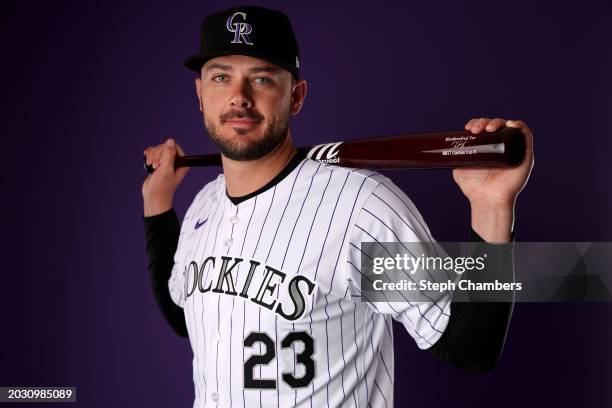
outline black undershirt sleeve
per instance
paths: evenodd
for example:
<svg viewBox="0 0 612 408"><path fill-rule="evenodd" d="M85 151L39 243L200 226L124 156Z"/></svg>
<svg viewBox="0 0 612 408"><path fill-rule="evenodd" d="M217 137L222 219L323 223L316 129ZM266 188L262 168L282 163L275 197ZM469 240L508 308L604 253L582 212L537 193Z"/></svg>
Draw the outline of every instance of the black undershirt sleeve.
<svg viewBox="0 0 612 408"><path fill-rule="evenodd" d="M428 350L442 361L472 372L486 372L494 368L498 361L502 350L514 303L498 302L458 302L451 304L451 315L446 329L440 339ZM163 213L150 217L143 217L151 283L156 301L164 317L178 336L188 337L183 309L175 304L171 299L168 284L174 262L174 256L178 243L180 224L173 208ZM510 268L512 274L512 263L505 259L499 259L500 267ZM472 230L472 241L484 241Z"/></svg>
<svg viewBox="0 0 612 408"><path fill-rule="evenodd" d="M156 301L163 315L177 335L184 337L188 336L183 309L175 304L171 298L168 283L174 263L174 255L177 248L180 230L180 224L173 208L163 213L149 217L143 217L146 242L146 248L149 261L148 265L151 283Z"/></svg>
<svg viewBox="0 0 612 408"><path fill-rule="evenodd" d="M438 341L428 350L442 361L470 372L489 372L497 365L501 355L513 309L513 302L451 302L451 311L449 321L445 331ZM511 252L501 250L494 256L489 256L487 263L487 268L504 268L501 276L508 277L508 281L512 281L514 274ZM480 236L471 228L471 241L484 242ZM511 240L514 241L514 232Z"/></svg>

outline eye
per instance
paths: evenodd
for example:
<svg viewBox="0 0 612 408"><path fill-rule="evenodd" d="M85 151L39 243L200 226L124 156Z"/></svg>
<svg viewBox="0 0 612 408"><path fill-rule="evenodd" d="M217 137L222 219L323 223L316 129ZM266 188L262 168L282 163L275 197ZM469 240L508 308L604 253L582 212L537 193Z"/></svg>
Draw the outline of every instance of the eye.
<svg viewBox="0 0 612 408"><path fill-rule="evenodd" d="M270 79L266 77L258 77L254 79L256 83L261 85L266 84L270 82Z"/></svg>
<svg viewBox="0 0 612 408"><path fill-rule="evenodd" d="M212 77L214 78L211 79L216 82L224 82L226 79L226 75L222 74Z"/></svg>

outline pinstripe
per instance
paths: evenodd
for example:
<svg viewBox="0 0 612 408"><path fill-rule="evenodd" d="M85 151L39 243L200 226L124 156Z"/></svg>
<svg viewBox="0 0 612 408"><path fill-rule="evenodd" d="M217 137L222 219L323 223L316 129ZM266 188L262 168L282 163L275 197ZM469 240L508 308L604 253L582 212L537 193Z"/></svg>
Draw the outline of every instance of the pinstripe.
<svg viewBox="0 0 612 408"><path fill-rule="evenodd" d="M384 367L390 382L393 383L393 379L390 373L386 363L385 362L381 352L379 351L378 353L380 357L380 361L382 362L383 366Z"/></svg>
<svg viewBox="0 0 612 408"><path fill-rule="evenodd" d="M217 326L217 331L221 330L220 329L220 301L221 297L217 295L217 301L218 299L217 306L218 313ZM216 343L216 368L217 384L218 382L218 362L219 340ZM230 407L232 404L232 391L231 393L232 384L231 379L229 383L230 391L229 389L230 401ZM231 343L229 348L230 362L229 369L230 373L230 379L231 377ZM235 224L232 223L231 231L230 235L230 239L233 239L234 228ZM232 317L233 319L233 315L234 303L235 298L232 298ZM235 217L238 214L239 204L236 208ZM232 318L230 320L230 334L231 332L232 324ZM226 256L229 255L229 246L226 252ZM218 400L216 405L218 406ZM230 335L231 340L231 334Z"/></svg>
<svg viewBox="0 0 612 408"><path fill-rule="evenodd" d="M329 340L328 323L330 317L327 310L328 302L328 295L331 293L333 285L332 284L335 274L339 258L340 258L340 253L339 253L336 259L336 263L333 270L329 290L325 297L325 306L324 310L326 315L325 327L326 333L327 358L328 378L329 380L326 385L326 389L328 402L329 407L329 386L331 379L329 356ZM355 200L348 219L344 236L350 225L350 220L357 200ZM342 379L341 384L344 398L346 398L344 387L343 378L344 370L342 370ZM344 359L344 345L341 340L341 352L344 363L346 366L346 362ZM357 196L358 198L366 179L364 178L360 186ZM342 337L342 316L340 319L341 339ZM341 190L336 206L340 199L343 190ZM341 310L341 300L338 300L338 304ZM335 212L335 207L332 215L332 219ZM347 174L348 179L352 173ZM340 252L342 251L342 245L340 248Z"/></svg>
<svg viewBox="0 0 612 408"><path fill-rule="evenodd" d="M330 183L333 173L333 168L330 172L329 178L323 191L321 195L321 198L318 204L312 219L312 222L309 231L305 240L304 250L300 259L297 269L297 274L300 274L301 267L308 245L311 233L318 213ZM310 315L311 322L310 323L310 332L312 336L312 316ZM294 396L297 405L297 390L294 390ZM311 407L312 407L312 396L309 398ZM312 385L312 389L314 393L314 380Z"/></svg>
<svg viewBox="0 0 612 408"><path fill-rule="evenodd" d="M403 198L393 189L383 182L381 185L390 192L397 197L397 198L410 213L412 215L412 219L416 221L420 226L425 235L428 239L430 243L433 243L435 240L429 231L421 220L421 218L416 215L409 204L405 202ZM433 248L437 256L441 256L436 246L432 245ZM406 225L408 225L398 213L391 207L390 207ZM382 201L386 203L386 201L378 196L379 195L373 194ZM393 186L396 188L398 186Z"/></svg>
<svg viewBox="0 0 612 408"><path fill-rule="evenodd" d="M329 232L331 228L331 222L330 222L322 245L320 254L318 258L317 265L315 271L314 279L316 280L319 268L320 262L322 258L323 251L329 235ZM342 196L343 191L347 181L350 175L350 173L348 173L346 178L338 195L338 197L334 206L334 208L332 212L331 219L333 220L337 207L339 201Z"/></svg>
<svg viewBox="0 0 612 408"><path fill-rule="evenodd" d="M213 240L213 247L211 253L214 254L216 249L218 232L224 216L225 214L225 204L223 210L219 219ZM218 364L215 364L215 391L219 390L218 389ZM203 306L202 311L202 326L205 326L204 322L205 316L205 309ZM219 304L217 304L217 324L220 319L219 312ZM206 249L208 242L208 236L206 242L204 249L205 254L206 253ZM213 268L211 267L207 269L206 276L208 276L208 272ZM225 203L226 197L223 197L224 205ZM218 353L218 347L217 350Z"/></svg>
<svg viewBox="0 0 612 408"><path fill-rule="evenodd" d="M242 338L244 339L245 328L246 316L246 308L244 300L242 303L243 305L243 333ZM243 407L246 407L245 392L245 388L243 383ZM243 358L242 360L244 365L245 356L244 349L244 347L243 346L242 349L242 353Z"/></svg>
<svg viewBox="0 0 612 408"><path fill-rule="evenodd" d="M194 341L196 345L196 350L198 349L197 334L197 325L192 325L190 319L186 318L186 324L188 328L188 333L194 333ZM194 247L192 245L186 255L186 259L189 259L192 255L194 251ZM193 314L195 321L195 296L191 298ZM199 386L196 384L195 388L196 398L198 400L200 399ZM196 365L199 369L200 366L198 353L194 353L194 357L196 361ZM205 200L201 207L199 211L203 209L204 205L209 204L209 207L213 204L206 200ZM195 230L191 230L189 242L192 239L195 233ZM214 193L214 188L212 193L208 196L208 200L212 197ZM185 275L183 278L184 279L188 278ZM194 201L195 202L197 200L197 196ZM183 293L183 297L187 294ZM196 381L198 378L196 375Z"/></svg>
<svg viewBox="0 0 612 408"><path fill-rule="evenodd" d="M376 197L380 201L392 211L401 221L405 225L412 231L414 235L418 237L418 235L410 225L403 218L396 210L380 197L376 193L372 193L372 196ZM422 227L423 230L428 238L429 244L433 244L433 239L426 230ZM440 255L435 245L431 245L431 246L439 257ZM447 274L447 279L452 279L446 270L444 269ZM403 202L401 203L409 209Z"/></svg>
<svg viewBox="0 0 612 408"><path fill-rule="evenodd" d="M279 230L285 215L288 206L291 200L291 199L296 182L299 175L299 173L303 167L305 161L303 161L299 168L295 178L292 185L289 195L278 224L275 231L272 241L270 245L270 248L266 257L265 259L266 263L268 260L276 239Z"/></svg>
<svg viewBox="0 0 612 408"><path fill-rule="evenodd" d="M357 361L360 354L359 351L359 347L357 341L358 335L357 337L357 332L356 313L357 307L358 306L354 305L353 312L353 321L354 337L354 341L356 349L356 354L354 360L355 371L356 373L356 378L359 378L359 374L357 365ZM355 406L357 407L359 403L359 394L357 394L357 400L355 397L355 388L359 389L357 388L360 386L356 385L358 386L353 388L353 398L355 402Z"/></svg>
<svg viewBox="0 0 612 408"><path fill-rule="evenodd" d="M302 213L304 206L304 205L309 194L312 186L312 182L314 178L318 172L321 166L320 162L311 178L309 186L299 211L296 221L293 226L285 251L281 265L281 269L283 269L287 253L297 225Z"/></svg>
<svg viewBox="0 0 612 408"><path fill-rule="evenodd" d="M380 388L376 380L377 379L374 379L374 383L376 387L379 391L385 403L385 407L388 407L387 399L386 399L384 394Z"/></svg>
<svg viewBox="0 0 612 408"><path fill-rule="evenodd" d="M399 315L404 314L411 324L416 334L423 340L430 344L425 337L418 333L417 329L415 324L410 317L406 312L402 312L402 313L393 307L393 302L390 302L385 293L385 291L381 291L381 293L384 297L387 302L389 308ZM368 276L363 274L360 269L355 266L352 262L348 263L355 268L361 275L363 277L364 277L372 282ZM368 300L368 304L372 305L378 312L380 312L372 302ZM361 251L361 249L356 247L352 242L351 245ZM412 306L412 303L407 300L405 302ZM360 296L366 297L361 292L360 291ZM401 292L399 292L405 300L406 299ZM387 276L386 272L383 272L384 275ZM417 307L417 309L420 314L420 310ZM368 255L362 252L364 255L368 256Z"/></svg>
<svg viewBox="0 0 612 408"><path fill-rule="evenodd" d="M292 229L283 258L280 269L283 270L285 261L289 248L291 242L297 225L299 221L305 204L310 192L314 178L318 172L321 166L320 162L313 175L310 179L310 183L301 206L295 222ZM295 374L297 363L295 359L295 347L292 342L292 348L294 356L294 369L293 373ZM277 361L277 378L280 378L279 375L278 358ZM277 388L277 400L279 403L279 388ZM295 404L297 404L297 392L294 393L295 400ZM278 316L275 316L275 329L278 320ZM295 323L292 324L293 331L295 331Z"/></svg>
<svg viewBox="0 0 612 408"><path fill-rule="evenodd" d="M261 308L258 308L258 330L261 331ZM259 397L260 407L262 407L262 392L263 391L259 390ZM259 376L261 379L261 365L259 368ZM261 354L261 344L259 344L259 350Z"/></svg>
<svg viewBox="0 0 612 408"><path fill-rule="evenodd" d="M278 384L276 388L277 396L277 406L280 406L280 390L279 392L280 387L279 374L279 369L278 362L279 358L276 358L276 374L277 384ZM275 315L275 344L277 347L278 343L278 329L277 327L278 317L279 316Z"/></svg>
<svg viewBox="0 0 612 408"><path fill-rule="evenodd" d="M264 262L267 262L269 258L271 252L279 230L286 212L288 206L291 200L292 195L300 172L306 162L307 161L302 161L301 165L300 165L296 175L293 182L289 195L278 224L271 243L270 244L270 248ZM275 345L278 344L277 327L277 316L275 316ZM259 319L260 325L259 330L261 330L261 309L257 309L259 310ZM277 384L278 382L278 358L276 358L277 370ZM277 393L277 399L279 399L279 386L276 387ZM260 406L261 404L261 390L260 392ZM261 375L261 366L260 368L260 377Z"/></svg>
<svg viewBox="0 0 612 408"><path fill-rule="evenodd" d="M435 241L433 237L425 226L421 221L419 217L415 214L407 203L392 189L384 183L380 184L392 193L403 203L406 208L411 214L414 220L416 220L419 224L423 230L430 241L431 242Z"/></svg>
<svg viewBox="0 0 612 408"><path fill-rule="evenodd" d="M334 266L328 292L325 296L325 309L326 319L325 323L326 337L328 369L328 378L329 380L326 385L326 389L328 401L329 406L329 385L331 381L331 375L329 367L329 338L328 323L330 317L327 310L328 302L328 297L332 290L333 286L332 282L333 282L341 254L344 247L344 241L348 233L350 224L357 200L359 197L366 180L372 175L364 177L357 193L357 199L354 200L347 222L342 245L340 247L338 256L336 258L336 262ZM341 310L340 324L341 338L342 339L342 317L344 313L341 306L341 300L338 300L338 304ZM344 389L344 368L342 371L341 385L344 399L347 397ZM346 367L346 362L344 359L344 345L342 340L341 342L341 352L344 363ZM341 190L336 206L342 194L342 190ZM350 172L347 176L347 180L353 172Z"/></svg>
<svg viewBox="0 0 612 408"><path fill-rule="evenodd" d="M217 206L214 213L213 218L210 222L206 227L207 231L204 249L206 248L211 229L212 221L213 221L221 202L220 198L217 202ZM204 383L204 402L206 405L207 397L207 392L206 377L204 373L204 368L202 363L201 365L197 359L197 365L202 368L202 372L201 377ZM194 254L197 257L199 246L201 242L202 234L199 241ZM200 298L202 311L204 309L203 305L204 301L203 297L197 296ZM198 338L197 333L197 324L196 326L196 350L200 350L197 346L197 342ZM196 305L195 304L195 296L193 298L192 304ZM204 334L204 327L202 324L202 334ZM194 321L195 319L195 306L194 308ZM203 338L202 341L206 341ZM202 315L203 318L203 312Z"/></svg>
<svg viewBox="0 0 612 408"><path fill-rule="evenodd" d="M368 316L370 312L368 308L365 307L363 315L363 329L365 335L360 337L362 344L362 371L364 379L366 392L366 401L370 404L369 392L369 388L367 375L368 373L365 368L366 347L365 343L367 338L367 326Z"/></svg>
<svg viewBox="0 0 612 408"><path fill-rule="evenodd" d="M299 275L300 271L300 268L306 252L311 233L318 213L328 187L333 173L333 169L330 173L330 176L328 180L316 210L313 216L311 225L307 236L305 240L304 250L301 258L297 268L297 272Z"/></svg>
<svg viewBox="0 0 612 408"><path fill-rule="evenodd" d="M265 216L256 245L253 251L251 258L253 258L257 251L266 222L273 205L276 192L276 187L274 185L272 198ZM262 309L258 308L258 330L261 330L261 310ZM262 406L261 395L261 390L259 390L260 407ZM261 354L261 344L259 344L259 351ZM261 377L261 367L259 367L259 374ZM243 339L244 337L244 327L243 325Z"/></svg>
<svg viewBox="0 0 612 408"><path fill-rule="evenodd" d="M381 291L381 293L385 299L388 303L389 308L399 315L400 312L393 307L393 303L387 297L385 291ZM358 271L362 278L368 279L371 282L373 282L370 277L362 273L360 269L351 262L349 260L348 263L354 267ZM351 241L350 245L362 253L365 256L372 259L368 254L364 252L358 247L353 243ZM377 312L384 313L378 309L374 304L375 303L369 302L374 307ZM409 305L413 305L403 296L403 293L399 292L400 294L405 300ZM388 278L386 271L383 271L383 275Z"/></svg>
<svg viewBox="0 0 612 408"><path fill-rule="evenodd" d="M218 389L218 359L219 347L219 343L217 340L216 345L216 356L215 369L215 373L216 385L217 385L216 389ZM219 331L220 325L220 296L217 296L217 331ZM231 394L231 382L230 384L230 396ZM216 406L218 406L218 401L216 401Z"/></svg>
<svg viewBox="0 0 612 408"><path fill-rule="evenodd" d="M407 252L411 254L414 258L414 255L404 244L400 237L398 237L394 230L382 220L377 216L366 208L364 206L363 211L364 211L369 214L373 217L377 219L378 222L386 227L395 237L397 242L401 244ZM434 279L430 272L427 268L423 268L429 275L432 280L434 280ZM364 228L359 227L370 236L372 235L363 229ZM450 280L450 277L447 272L447 276Z"/></svg>
<svg viewBox="0 0 612 408"><path fill-rule="evenodd" d="M274 203L274 201L276 190L276 185L273 189L273 193L272 198L267 211L262 226L257 242L253 251L252 257L254 257L260 242L261 236L267 220L271 209Z"/></svg>
<svg viewBox="0 0 612 408"><path fill-rule="evenodd" d="M251 221L257 205L257 197L255 195L253 208L247 224L246 230L245 230L243 242L240 253L240 256L242 256L243 252ZM243 309L243 333L242 338L244 339L245 328L246 314L246 308L245 301L242 301ZM246 407L244 383L242 388L243 400L243 407ZM242 347L242 361L244 364L244 347ZM241 265L238 265L237 274L238 274ZM231 375L230 377L230 383L231 381ZM232 338L230 335L230 339Z"/></svg>
<svg viewBox="0 0 612 408"><path fill-rule="evenodd" d="M340 337L341 351L343 363L343 368L341 372L341 385L343 396L343 400L347 399L346 398L346 394L344 386L344 372L346 368L346 361L344 353L344 346L343 325L343 321L344 311L342 307L342 299L338 299L338 305L341 311L340 320Z"/></svg>
<svg viewBox="0 0 612 408"><path fill-rule="evenodd" d="M373 239L390 255L388 256L392 256L386 247L379 241L367 231L357 224L356 227L360 229L367 235ZM445 314L443 309L439 306L437 302L422 291L419 288L419 292L424 296L428 298L442 313L443 314ZM404 271L402 269L402 273L412 280L414 282L415 282L413 278L408 274ZM421 316L425 317L426 316L422 315L417 302L416 306ZM406 301L408 300L403 295L401 291L398 291ZM388 229L389 227L381 221ZM414 256L412 253L410 254ZM413 304L409 302L411 305ZM433 276L432 279L433 281Z"/></svg>
<svg viewBox="0 0 612 408"><path fill-rule="evenodd" d="M300 274L301 268L302 263L307 249L312 230L320 208L323 201L331 180L333 173L333 169L332 169L324 189L321 195L321 198L314 213L309 231L305 240L304 250L300 259L300 261L296 270L296 274ZM297 405L297 390L294 390L295 405ZM310 326L310 333L312 336L312 323ZM313 393L314 391L314 380L312 385ZM312 406L312 396L310 399L311 408Z"/></svg>
<svg viewBox="0 0 612 408"><path fill-rule="evenodd" d="M338 262L340 258L342 251L344 247L344 243L346 239L346 237L350 235L349 232L349 228L351 224L350 222L352 218L353 213L355 209L355 206L360 195L364 184L367 179L375 174L371 175L363 178L362 182L357 193L357 198L353 201L353 205L351 211L347 220L347 223L344 235L342 244L340 247L340 251L336 259L336 263L333 269L331 281L333 282L337 268ZM331 293L332 286L331 284L329 289L328 294ZM349 175L351 174L353 173L349 173Z"/></svg>
<svg viewBox="0 0 612 408"><path fill-rule="evenodd" d="M320 262L322 258L323 253L331 227L331 223L330 223L327 230L325 238L321 247L321 251L318 258L317 265L315 271L314 279L315 281L318 273ZM333 219L339 201L342 196L343 191L350 174L348 173L340 191L332 212L331 219ZM331 380L331 375L329 369L329 344L327 340L326 345L326 351L328 376ZM329 391L327 387L327 407L329 407ZM310 314L310 329L312 333L312 314ZM327 316L326 323L329 317L325 308L325 312ZM312 395L310 399L312 404ZM313 391L314 389L314 382L313 384ZM326 300L327 303L327 297Z"/></svg>

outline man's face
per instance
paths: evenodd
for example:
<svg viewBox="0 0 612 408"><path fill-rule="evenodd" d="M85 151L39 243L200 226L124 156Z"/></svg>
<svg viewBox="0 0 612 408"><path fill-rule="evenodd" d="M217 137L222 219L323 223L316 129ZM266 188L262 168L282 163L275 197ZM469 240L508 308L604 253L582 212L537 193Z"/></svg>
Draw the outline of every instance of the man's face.
<svg viewBox="0 0 612 408"><path fill-rule="evenodd" d="M279 145L287 136L291 114L296 113L292 108L292 95L295 83L290 72L276 65L263 60L241 55L232 55L211 59L202 67L201 78L196 79L196 86L206 129L214 142L225 156L234 160L254 160L262 157Z"/></svg>

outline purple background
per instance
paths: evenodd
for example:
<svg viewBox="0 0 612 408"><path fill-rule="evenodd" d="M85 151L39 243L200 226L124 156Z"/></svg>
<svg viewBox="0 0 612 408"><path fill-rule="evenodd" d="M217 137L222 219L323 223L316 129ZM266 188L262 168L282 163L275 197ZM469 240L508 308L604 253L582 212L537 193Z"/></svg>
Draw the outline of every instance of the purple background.
<svg viewBox="0 0 612 408"><path fill-rule="evenodd" d="M194 76L182 67L182 59L197 49L200 18L231 2L184 2L180 6L159 2L52 2L3 1L1 21L2 65L2 251L0 385L77 385L80 407L136 406L191 406L193 399L190 345L174 334L159 313L150 289L141 218L142 149L174 136L190 154L214 151L202 128L193 85ZM395 133L461 129L468 118L484 116L523 119L535 130L536 166L516 206L517 239L524 241L612 241L610 150L612 146L612 106L610 1L576 2L368 2L258 2L285 11L291 18L301 46L303 74L310 86L304 109L293 121L293 135L298 145ZM517 304L502 360L496 371L485 375L468 374L441 363L419 349L400 326L396 326L396 406L440 407L452 402L473 407L557 406L610 406L612 400L611 304ZM409 171L388 173L417 204L438 241L465 240L469 224L469 206L447 171ZM196 192L221 169L192 169L176 197L176 210L182 215Z"/></svg>

